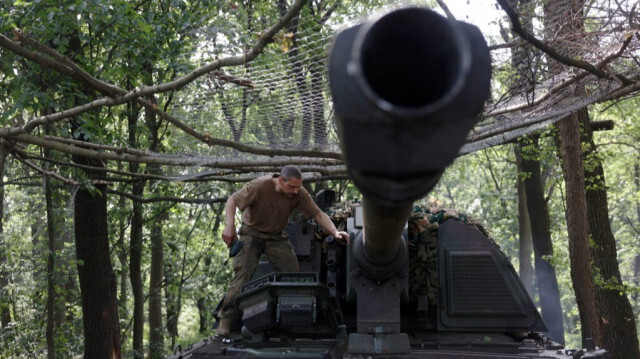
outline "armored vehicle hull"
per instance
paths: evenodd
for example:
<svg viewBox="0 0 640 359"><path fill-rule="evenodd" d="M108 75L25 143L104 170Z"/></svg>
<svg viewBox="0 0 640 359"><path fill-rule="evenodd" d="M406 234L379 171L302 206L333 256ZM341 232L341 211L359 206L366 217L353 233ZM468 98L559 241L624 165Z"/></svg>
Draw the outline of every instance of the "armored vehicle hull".
<svg viewBox="0 0 640 359"><path fill-rule="evenodd" d="M447 216L445 212L416 216L415 211L401 237L408 248L407 280L391 280L400 290L398 307L400 323L397 333L379 327L378 332L360 328L368 322L357 318L363 315L357 296L363 296L372 302L367 308L383 311L387 317L395 308L389 308L389 300L397 291L389 290L388 282L358 280L363 274L355 274L353 251L357 248L354 241L348 244L338 243L320 233L314 223L302 220L289 224L287 231L298 255L301 273L273 273L267 260L260 261L257 278L244 286L237 303L243 317L229 338L209 338L188 348L177 348L171 359L238 358L408 358L541 359L610 358L608 351L594 347L579 350L567 349L543 335L545 324L510 263L494 242L478 226L467 223L463 216ZM353 239L364 229L353 217L345 221ZM421 219L427 219L430 229L415 229ZM379 320L372 325L380 327Z"/></svg>

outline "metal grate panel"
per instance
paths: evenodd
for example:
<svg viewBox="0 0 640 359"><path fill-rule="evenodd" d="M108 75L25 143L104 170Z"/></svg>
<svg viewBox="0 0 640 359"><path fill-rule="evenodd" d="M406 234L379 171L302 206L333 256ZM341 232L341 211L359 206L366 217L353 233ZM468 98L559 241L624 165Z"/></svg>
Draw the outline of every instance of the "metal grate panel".
<svg viewBox="0 0 640 359"><path fill-rule="evenodd" d="M462 252L450 251L448 255L451 281L449 314L455 316L461 315L490 316L504 316L523 315L523 308L515 299L513 294L507 285L489 251Z"/></svg>

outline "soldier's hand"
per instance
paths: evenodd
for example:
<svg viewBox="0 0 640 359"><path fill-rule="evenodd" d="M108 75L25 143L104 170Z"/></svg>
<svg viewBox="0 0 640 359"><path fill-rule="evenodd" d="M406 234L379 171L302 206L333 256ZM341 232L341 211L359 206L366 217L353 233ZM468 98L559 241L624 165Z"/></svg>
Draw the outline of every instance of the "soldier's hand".
<svg viewBox="0 0 640 359"><path fill-rule="evenodd" d="M349 243L350 241L350 237L348 233L343 231L338 231L334 236L334 238L340 242L344 242Z"/></svg>
<svg viewBox="0 0 640 359"><path fill-rule="evenodd" d="M235 227L233 226L226 226L222 233L222 238L225 243L228 247L233 243L237 236Z"/></svg>

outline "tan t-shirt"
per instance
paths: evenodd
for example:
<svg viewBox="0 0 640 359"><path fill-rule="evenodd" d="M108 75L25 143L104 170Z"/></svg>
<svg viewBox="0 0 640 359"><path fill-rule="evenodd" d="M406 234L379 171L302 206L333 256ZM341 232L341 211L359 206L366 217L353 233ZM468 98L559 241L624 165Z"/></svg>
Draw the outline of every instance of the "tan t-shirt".
<svg viewBox="0 0 640 359"><path fill-rule="evenodd" d="M294 210L299 209L306 217L314 217L321 211L315 203L307 191L301 186L296 196L290 198L283 194L277 193L273 179L280 175L267 175L255 179L233 194L232 197L237 207L243 212L242 219L245 224L261 232L269 234L279 234L283 231L287 224L290 216Z"/></svg>

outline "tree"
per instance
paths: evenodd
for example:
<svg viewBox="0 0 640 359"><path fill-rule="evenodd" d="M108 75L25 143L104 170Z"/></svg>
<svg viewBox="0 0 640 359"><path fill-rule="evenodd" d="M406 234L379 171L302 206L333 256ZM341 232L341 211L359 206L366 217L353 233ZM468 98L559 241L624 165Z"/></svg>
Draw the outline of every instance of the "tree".
<svg viewBox="0 0 640 359"><path fill-rule="evenodd" d="M576 299L580 313L581 328L583 341L590 337L597 343L602 343L602 334L599 321L600 315L595 298L595 287L592 272L591 261L593 257L589 243L589 237L586 196L584 184L584 171L581 158L581 144L577 114L573 114L558 122L559 136L559 150L561 157L566 189L566 219L568 231L569 248L571 261L571 274L576 294Z"/></svg>
<svg viewBox="0 0 640 359"><path fill-rule="evenodd" d="M0 239L0 264L0 325L3 329L8 327L11 322L11 317L9 297L7 294L8 278L8 272L5 268L6 259L5 252L7 246L3 239L4 237L4 209L5 187L4 185L0 187ZM8 153L4 148L0 147L0 174L4 178L5 170L5 164Z"/></svg>
<svg viewBox="0 0 640 359"><path fill-rule="evenodd" d="M516 147L516 159L518 166L518 172L519 176L517 184L518 201L519 247L519 268L518 273L523 285L531 297L535 294L534 269L531 259L533 252L533 239L529 214L527 207L526 193L524 186L524 178L527 174L523 171L520 163L522 161L520 152Z"/></svg>
<svg viewBox="0 0 640 359"><path fill-rule="evenodd" d="M560 135L559 146L563 162L567 192L567 222L570 239L570 249L574 286L580 311L584 339L586 335L594 335L596 342L602 342L599 313L592 297L594 286L593 281L587 273L590 267L589 260L578 257L579 253L589 253L589 231L584 229L587 225L586 199L581 197L585 194L584 175L583 170L581 158L577 157L576 149L580 149L580 134L577 130L579 119L588 119L586 110L577 107L577 111L570 115L562 118L558 123ZM589 45L585 28L584 5L582 1L568 1L549 3L544 3L545 17L544 22L549 44L544 44L522 27L515 13L504 0L500 0L500 5L504 8L512 22L514 29L525 39L544 51L549 57L549 72L553 77L563 72L562 67L568 65L580 68L601 78L612 78L611 74L604 73L589 63L578 58ZM573 92L586 97L585 85L577 85ZM630 81L623 75L619 74L619 80L624 83ZM606 260L615 262L615 257ZM576 269L583 273L573 273ZM571 248L580 247L580 251Z"/></svg>
<svg viewBox="0 0 640 359"><path fill-rule="evenodd" d="M151 251L150 280L149 278L149 359L160 359L164 358L164 331L162 323L162 292L164 252L164 241L162 228L167 218L166 209L159 208L152 212L152 217L150 233ZM145 111L145 115L146 125L149 131L150 139L149 150L156 151L160 150L161 144L160 124L155 113L149 111ZM146 82L151 86L152 78L151 64L147 63L145 67ZM158 172L158 168L154 165L150 165L148 169L150 173L154 174ZM156 105L157 101L153 95L147 99L152 103Z"/></svg>
<svg viewBox="0 0 640 359"><path fill-rule="evenodd" d="M120 277L120 318L128 324L122 335L122 347L140 357L144 353L145 298L149 298L150 342L161 344L165 330L171 334L171 347L178 338L177 326L191 299L197 304L204 332L217 294L228 273L214 263L224 261L225 251L213 240L209 222L198 218L208 204L221 203L236 185L288 163L301 165L313 180L348 179L336 139L324 74L326 51L337 28L383 6L382 1L311 1L190 2L179 0L149 2L77 1L58 2L46 0L35 2L0 2L0 139L4 151L15 160L20 171L12 171L3 179L7 197L0 260L0 306L3 326L12 321L0 356L14 356L14 344L44 348L46 336L43 316L45 280L44 259L51 254L58 264L61 250L47 251L43 245L44 224L31 218L44 217L46 195L29 187L49 180L52 189L73 194L78 187L94 195L78 192L94 215L103 220L102 200L106 197L108 223L113 224L105 247L102 221L94 230L100 239L100 260L117 260ZM521 46L508 40L494 44L496 71L495 95L463 153L485 149L534 132L574 110L566 104L585 105L637 94L637 66L626 66L637 59L638 43L635 36L619 36L635 29L627 23L636 11L622 1L615 7L605 6L587 15L588 25L600 28L582 35L607 34L589 43L591 54L569 53L552 77L545 73L544 47L523 62L533 73L526 74L529 87L511 92L507 78L521 73L500 50ZM492 234L508 254L517 259L515 184L511 147L495 147L460 161L469 165L445 179L440 193L459 209L472 209L492 230ZM554 258L560 281L566 282L563 243L555 242ZM83 335L64 326L58 331L53 328L77 352ZM82 317L76 299L67 299L69 327ZM161 230L149 222L166 207L172 209ZM546 196L552 219L558 216L559 203L557 197ZM633 253L628 239L617 244L626 257ZM623 267L617 288L625 289L629 268ZM70 251L74 245L56 236L54 244ZM561 223L551 222L551 238L558 239ZM612 225L619 226L619 207L610 213ZM600 272L613 285L616 275L608 269ZM94 271L91 276L105 278L104 288L110 288L110 277ZM569 291L561 288L568 309L573 306ZM64 286L56 276L50 294ZM589 88L589 93L567 91L573 86ZM194 334L188 329L180 333L182 341ZM155 294L164 289L166 307ZM19 225L33 223L33 235ZM56 109L52 114L37 114L44 108ZM567 310L568 323L575 319L574 311ZM153 135L147 123L153 123L159 135ZM84 276L81 285L84 296L88 288ZM158 314L164 310L168 313L164 324ZM546 41L553 51L563 47ZM155 273L148 283L142 274ZM62 201L52 197L53 209ZM70 132L69 123L76 120L76 128ZM78 270L86 271L86 264L79 262ZM124 238L128 231L131 237L127 247ZM24 202L29 211L14 204ZM606 3L597 0L591 9ZM21 244L22 236L34 238ZM82 246L83 259L90 252ZM50 135L40 129L50 126ZM206 250L214 256L194 252ZM78 294L64 289L66 296Z"/></svg>
<svg viewBox="0 0 640 359"><path fill-rule="evenodd" d="M48 359L55 359L57 355L54 333L54 327L57 321L56 314L56 305L57 297L55 287L55 268L56 238L56 232L54 216L53 200L52 199L53 195L51 185L50 177L45 177L44 181L47 221L48 254L47 259L47 300L46 304L47 322L46 334ZM49 156L48 150L45 150L45 157Z"/></svg>
<svg viewBox="0 0 640 359"><path fill-rule="evenodd" d="M580 120L583 148L583 161L585 165L585 172L587 211L589 224L589 230L594 243L592 247L596 271L596 290L597 302L602 315L603 348L615 348L612 355L616 358L625 358L640 357L640 349L633 311L625 290L621 285L622 281L617 259L617 247L610 223L604 170L593 137L593 132L590 123L588 114L584 108L579 116Z"/></svg>
<svg viewBox="0 0 640 359"><path fill-rule="evenodd" d="M549 335L551 339L560 343L565 344L564 335L563 318L556 272L549 259L553 257L553 248L547 203L544 195L543 182L540 169L541 165L538 134L532 134L517 141L515 150L518 172L519 205L520 231L524 235L520 237L521 249L527 249L526 234L530 233L535 261L534 268L542 315L549 329ZM533 91L532 87L537 71L531 46L524 44L513 49L511 64L515 73L510 87L512 92L526 94ZM533 28L532 20L534 11L533 2L526 0L515 2L527 31L532 32ZM530 252L526 251L519 256L524 259L525 264L530 257ZM520 275L526 278L527 273L521 271ZM503 35L506 42L508 36Z"/></svg>
<svg viewBox="0 0 640 359"><path fill-rule="evenodd" d="M76 246L82 301L85 342L84 358L120 358L120 330L118 317L115 275L112 268L109 253L108 232L106 218L107 214L106 197L100 194L93 193L87 189L81 189L76 193L75 206L75 226ZM96 190L103 192L107 189L103 186L97 186Z"/></svg>
<svg viewBox="0 0 640 359"><path fill-rule="evenodd" d="M540 168L540 162L539 141L537 136L529 136L530 144L518 143L518 150L521 154L520 166L524 179L524 186L527 210L530 220L534 251L536 280L540 301L542 315L549 328L549 336L555 341L564 344L563 316L555 267L550 261L554 253L551 235L549 213L544 193L543 184Z"/></svg>
<svg viewBox="0 0 640 359"><path fill-rule="evenodd" d="M621 358L640 356L635 328L627 298L621 296L594 284L592 279L584 278L585 274L592 276L591 262L585 263L585 259L594 260L597 268L605 273L607 279L619 280L619 276L614 239L608 224L595 216L607 216L606 192L602 186L598 189L587 190L587 180L597 186L604 183L604 173L597 162L591 171L585 170L582 150L579 159L576 150L582 149L581 124L582 131L587 133L587 140L591 142L588 112L585 107L559 122L561 150L567 190L567 220L570 233L573 226L579 227L573 229L575 236L572 240L577 240L576 247L583 248L571 259L582 262L574 268L583 272L574 276L578 281L574 282L579 305L584 300L584 309L588 313L581 313L581 320L583 324L583 339L590 334L601 345L612 348L616 348L614 356ZM576 45L581 43L580 38L585 31L584 18L582 14L584 5L582 1L567 1L559 4L545 4L545 14L556 14L559 9L556 5L563 6L564 15L556 22L548 22L546 25L551 32L574 40ZM591 238L595 240L595 246L588 247ZM585 290L582 294L578 294L578 286L583 286L580 291ZM588 253L592 256L580 256L578 253ZM566 51L571 49L565 46L559 47ZM632 334L626 339L623 333ZM591 303L595 299L595 309ZM576 173L583 170L581 175ZM606 326L611 322L612 327Z"/></svg>
<svg viewBox="0 0 640 359"><path fill-rule="evenodd" d="M143 352L144 310L144 297L142 277L142 251L143 229L143 205L138 201L133 200L130 228L129 253L129 273L134 301L133 316L133 343L132 345L134 358L143 358ZM138 112L135 103L133 109L129 114L129 120L128 124L129 134L129 145L134 148L137 148L137 130ZM142 197L144 190L144 181L135 181L132 186L132 196ZM129 171L136 174L139 170L139 164L132 161L129 165Z"/></svg>
<svg viewBox="0 0 640 359"><path fill-rule="evenodd" d="M167 212L156 214L156 218L151 226L151 231L150 235L151 243L151 262L149 286L149 358L156 359L161 359L165 357L164 352L164 335L162 307L163 260L164 252L163 233L162 229L167 217Z"/></svg>

